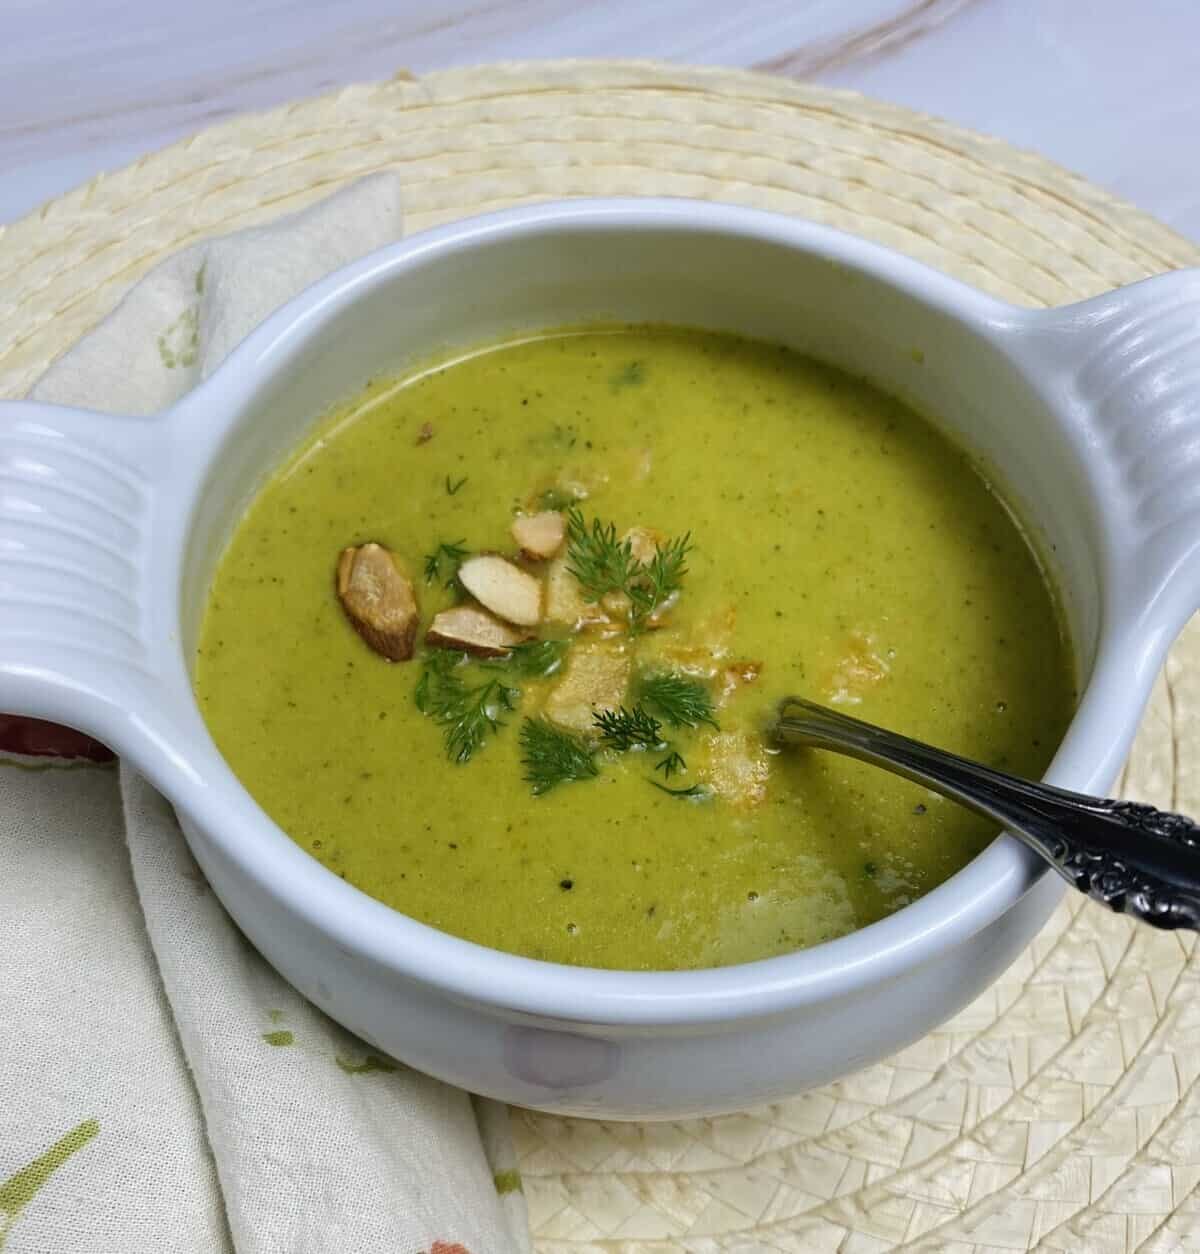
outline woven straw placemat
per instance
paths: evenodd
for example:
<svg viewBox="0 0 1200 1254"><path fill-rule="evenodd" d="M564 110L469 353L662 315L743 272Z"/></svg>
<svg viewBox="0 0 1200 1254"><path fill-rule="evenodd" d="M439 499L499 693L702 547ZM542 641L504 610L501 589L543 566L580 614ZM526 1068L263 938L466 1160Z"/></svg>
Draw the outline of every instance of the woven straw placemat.
<svg viewBox="0 0 1200 1254"><path fill-rule="evenodd" d="M386 167L403 175L409 231L485 210L551 197L659 193L723 200L806 216L878 240L1002 297L1028 305L1066 303L1171 267L1200 264L1200 251L1156 222L1042 159L891 106L765 76L634 63L558 62L484 67L362 87L224 124L66 195L0 233L0 395L21 396L50 362L104 316L144 270L178 247L303 206L348 181ZM515 1112L514 1125L535 1237L542 1251L630 1250L940 1251L987 1254L1029 1249L1150 1254L1200 1249L1199 998L1193 938L1159 934L1071 901L1001 981L957 1019L891 1060L829 1087L744 1115L660 1125L597 1124ZM1200 811L1200 631L1191 627L1170 656L1124 778L1126 793L1161 806Z"/></svg>

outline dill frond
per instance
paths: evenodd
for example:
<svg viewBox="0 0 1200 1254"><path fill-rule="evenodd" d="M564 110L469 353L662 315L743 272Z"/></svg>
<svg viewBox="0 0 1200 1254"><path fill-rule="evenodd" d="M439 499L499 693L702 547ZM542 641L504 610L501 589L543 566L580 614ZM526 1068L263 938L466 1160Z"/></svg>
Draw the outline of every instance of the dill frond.
<svg viewBox="0 0 1200 1254"><path fill-rule="evenodd" d="M684 774L687 770L686 761L678 751L672 751L655 765L655 771L662 770L665 778L669 780L676 773Z"/></svg>
<svg viewBox="0 0 1200 1254"><path fill-rule="evenodd" d="M569 639L549 639L530 641L513 646L505 655L485 662L486 666L504 668L517 675L529 678L546 678L558 672L571 643Z"/></svg>
<svg viewBox="0 0 1200 1254"><path fill-rule="evenodd" d="M426 584L431 583L441 575L443 561L445 562L448 575L445 586L450 586L456 578L458 569L468 555L468 551L464 546L464 540L452 542L441 542L433 552L424 557L424 576Z"/></svg>
<svg viewBox="0 0 1200 1254"><path fill-rule="evenodd" d="M649 714L640 704L628 711L622 706L615 710L600 710L593 715L593 722L601 736L602 744L621 752L641 748L662 748L664 744L661 734L662 726L660 721Z"/></svg>
<svg viewBox="0 0 1200 1254"><path fill-rule="evenodd" d="M688 799L696 801L705 801L711 798L711 792L702 785L698 783L685 788L671 788L653 779L647 779L647 782L660 791L678 799Z"/></svg>
<svg viewBox="0 0 1200 1254"><path fill-rule="evenodd" d="M577 781L598 775L598 770L591 751L581 739L559 728L544 718L526 718L522 723L520 738L525 778L535 796L540 796L562 783Z"/></svg>
<svg viewBox="0 0 1200 1254"><path fill-rule="evenodd" d="M494 679L469 687L458 672L466 658L466 654L437 650L428 654L414 694L414 699L418 709L443 727L447 756L457 764L465 764L482 748L488 736L502 728L502 714L515 710L520 698L520 690Z"/></svg>
<svg viewBox="0 0 1200 1254"><path fill-rule="evenodd" d="M685 726L693 729L703 723L719 731L719 726L713 716L714 711L712 701L707 689L701 682L676 672L661 671L643 677L639 686L640 699L655 710L667 724L673 727Z"/></svg>

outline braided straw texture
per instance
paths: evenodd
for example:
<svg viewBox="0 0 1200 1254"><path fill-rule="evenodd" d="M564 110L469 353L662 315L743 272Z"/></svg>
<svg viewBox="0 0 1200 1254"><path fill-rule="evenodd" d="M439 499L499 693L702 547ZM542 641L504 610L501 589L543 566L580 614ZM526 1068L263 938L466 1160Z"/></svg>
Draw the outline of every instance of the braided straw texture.
<svg viewBox="0 0 1200 1254"><path fill-rule="evenodd" d="M743 73L619 62L554 62L491 66L361 87L224 124L66 195L0 233L0 395L21 396L57 356L95 325L150 266L181 246L296 209L373 170L396 169L405 181L408 230L550 196L661 194L718 199L805 216L867 236L1019 304L1063 304L1162 270L1200 263L1200 251L1146 216L1043 160L984 137L856 96ZM896 1057L835 1085L744 1115L659 1125L607 1125L514 1111L513 1124L537 1247L546 1254L591 1251L910 1251L985 1254L1029 1250L1158 1254L1200 1248L1200 977L1192 938L1159 934L1070 901L1004 978L959 1017ZM1193 626L1173 650L1122 783L1126 794L1162 806L1200 812L1200 630Z"/></svg>

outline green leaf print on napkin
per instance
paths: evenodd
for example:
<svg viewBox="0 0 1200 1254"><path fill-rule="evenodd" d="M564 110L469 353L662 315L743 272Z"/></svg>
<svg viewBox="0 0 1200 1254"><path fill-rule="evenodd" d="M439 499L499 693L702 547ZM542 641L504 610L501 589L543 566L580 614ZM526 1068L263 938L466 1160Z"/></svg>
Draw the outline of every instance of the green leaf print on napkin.
<svg viewBox="0 0 1200 1254"><path fill-rule="evenodd" d="M168 369L192 366L196 360L199 341L199 307L194 305L186 309L171 322L157 338L158 351L163 364Z"/></svg>
<svg viewBox="0 0 1200 1254"><path fill-rule="evenodd" d="M368 1053L361 1062L354 1062L340 1054L335 1056L336 1065L345 1073L352 1075L365 1074L376 1071L388 1073L396 1071L396 1064L373 1053Z"/></svg>
<svg viewBox="0 0 1200 1254"><path fill-rule="evenodd" d="M286 1029L274 1029L261 1033L261 1039L273 1047L287 1047L293 1045L295 1039L293 1031ZM266 1014L272 1024L280 1024L285 1017L285 1012L280 1009L269 1009Z"/></svg>
<svg viewBox="0 0 1200 1254"><path fill-rule="evenodd" d="M60 1167L77 1151L89 1143L100 1131L99 1122L89 1118L64 1135L47 1150L0 1184L0 1251L4 1248L9 1232L22 1211L33 1199L55 1171Z"/></svg>
<svg viewBox="0 0 1200 1254"><path fill-rule="evenodd" d="M197 301L182 312L157 337L158 351L163 364L168 369L193 366L196 362L199 345L200 298L204 295L206 260L195 273L194 284Z"/></svg>
<svg viewBox="0 0 1200 1254"><path fill-rule="evenodd" d="M493 1176L494 1185L498 1194L502 1196L514 1192L523 1192L523 1183L519 1169L508 1169L495 1172Z"/></svg>

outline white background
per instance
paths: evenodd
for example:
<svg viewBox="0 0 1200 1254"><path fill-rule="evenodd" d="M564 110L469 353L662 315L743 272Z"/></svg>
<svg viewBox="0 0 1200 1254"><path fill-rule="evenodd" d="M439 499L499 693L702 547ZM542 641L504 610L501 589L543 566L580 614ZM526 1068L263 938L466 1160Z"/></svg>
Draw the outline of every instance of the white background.
<svg viewBox="0 0 1200 1254"><path fill-rule="evenodd" d="M757 68L858 90L935 114L1040 151L1150 211L1200 241L1200 0L608 0L601 4L572 0L348 0L0 0L0 222L13 219L70 186L237 112L265 107L358 81L492 60L566 56L649 57Z"/></svg>

